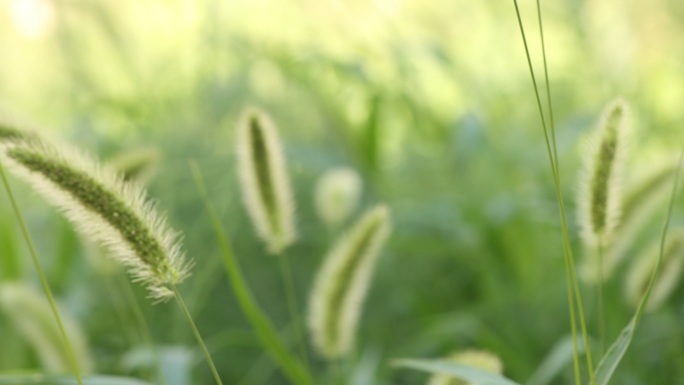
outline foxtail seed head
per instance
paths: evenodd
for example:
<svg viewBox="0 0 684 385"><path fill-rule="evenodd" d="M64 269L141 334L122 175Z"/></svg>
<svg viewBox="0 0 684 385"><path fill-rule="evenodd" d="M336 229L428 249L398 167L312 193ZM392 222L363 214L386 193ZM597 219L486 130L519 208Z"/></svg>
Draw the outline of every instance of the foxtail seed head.
<svg viewBox="0 0 684 385"><path fill-rule="evenodd" d="M663 252L661 266L651 293L646 309L650 311L655 310L664 303L679 283L684 261L684 230L680 229L668 235ZM625 282L624 293L629 304L636 308L647 289L660 252L660 240L658 239L651 244L643 253L636 258L627 274Z"/></svg>
<svg viewBox="0 0 684 385"><path fill-rule="evenodd" d="M322 175L316 185L315 192L315 204L319 217L330 227L334 227L339 225L346 220L349 216L357 207L361 196L362 184L362 180L358 173L354 169L347 167L340 167L328 171Z"/></svg>
<svg viewBox="0 0 684 385"><path fill-rule="evenodd" d="M294 221L294 203L283 148L275 125L266 114L256 109L248 109L243 115L237 129L236 146L239 179L244 205L249 215L257 234L266 242L269 252L279 254L288 246L293 243L296 237Z"/></svg>
<svg viewBox="0 0 684 385"><path fill-rule="evenodd" d="M621 212L621 190L626 159L626 154L628 123L628 108L625 102L617 99L606 108L592 139L592 148L585 162L585 171L580 185L579 210L579 217L582 230L582 236L586 244L595 245L600 240L604 243L608 243L620 218Z"/></svg>
<svg viewBox="0 0 684 385"><path fill-rule="evenodd" d="M185 261L180 245L179 235L167 227L166 218L157 213L153 204L147 198L145 192L134 185L124 182L121 176L111 170L100 165L90 158L68 149L35 142L16 142L0 145L0 158L7 169L28 183L48 201L59 209L83 235L108 249L114 257L126 266L135 280L144 283L153 299L163 300L173 296L172 286L182 281L188 274L190 266Z"/></svg>
<svg viewBox="0 0 684 385"><path fill-rule="evenodd" d="M125 181L132 181L142 186L146 184L152 177L161 159L161 154L158 148L151 147L147 148L142 148L120 154L109 160L107 163L111 168L118 171L123 177Z"/></svg>
<svg viewBox="0 0 684 385"><path fill-rule="evenodd" d="M448 360L457 363L469 366L496 374L502 374L503 370L503 365L499 357L487 351L479 350L464 350L466 351L457 352L448 357ZM445 374L435 374L430 379L428 385L472 385L471 383Z"/></svg>
<svg viewBox="0 0 684 385"><path fill-rule="evenodd" d="M390 232L390 212L386 206L380 205L370 210L353 226L349 232L338 239L326 257L317 275L310 298L308 322L314 345L321 355L328 359L336 359L348 354L352 347L362 307L371 279L377 257Z"/></svg>

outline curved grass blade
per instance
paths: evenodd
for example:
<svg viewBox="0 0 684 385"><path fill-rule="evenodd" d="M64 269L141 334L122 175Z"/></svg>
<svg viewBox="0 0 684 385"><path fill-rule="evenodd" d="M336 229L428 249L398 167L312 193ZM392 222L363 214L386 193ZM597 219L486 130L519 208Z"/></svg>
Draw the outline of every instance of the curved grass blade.
<svg viewBox="0 0 684 385"><path fill-rule="evenodd" d="M565 368L573 361L574 351L572 335L559 340L539 366L535 372L525 384L528 385L547 385ZM578 343L578 354L584 354L584 346L581 340Z"/></svg>
<svg viewBox="0 0 684 385"><path fill-rule="evenodd" d="M302 385L313 385L314 383L309 372L305 368L286 347L269 319L261 309L252 294L246 282L238 262L233 252L220 220L208 197L203 179L199 168L195 162L189 161L197 189L204 204L217 238L231 286L243 313L251 324L264 347L279 366L285 375L293 384Z"/></svg>
<svg viewBox="0 0 684 385"><path fill-rule="evenodd" d="M435 374L446 374L469 382L478 385L519 385L518 383L499 375L480 369L461 364L455 363L451 361L437 360L400 359L394 362L393 366L408 368Z"/></svg>
<svg viewBox="0 0 684 385"><path fill-rule="evenodd" d="M607 385L612 377L630 345L647 304L657 277L663 257L664 250L671 217L676 196L678 183L684 157L684 150L680 156L678 169L674 180L668 210L661 237L660 249L660 253L654 269L647 289L639 305L635 314L631 320L608 350L601 360L596 370L596 385Z"/></svg>

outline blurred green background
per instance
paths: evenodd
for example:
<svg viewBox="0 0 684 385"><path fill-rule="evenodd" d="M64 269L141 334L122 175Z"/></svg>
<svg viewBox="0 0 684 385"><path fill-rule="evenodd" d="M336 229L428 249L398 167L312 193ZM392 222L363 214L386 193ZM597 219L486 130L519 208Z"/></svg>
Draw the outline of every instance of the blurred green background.
<svg viewBox="0 0 684 385"><path fill-rule="evenodd" d="M512 1L327 0L144 0L0 0L0 117L72 143L106 160L142 148L156 148L162 157L149 184L150 193L185 238L185 249L197 264L182 290L228 384L285 384L261 348L238 309L223 272L216 243L192 180L187 159L197 159L257 297L280 329L289 323L277 265L255 236L240 202L234 169L233 132L240 112L250 104L268 109L282 131L295 190L300 239L290 252L300 300L304 305L314 274L337 231L327 231L314 212L313 187L324 170L343 165L356 168L364 178L363 207L383 201L393 209L394 232L378 267L359 331L358 355L348 364L352 384L423 384L425 375L387 366L396 357L434 358L475 346L500 355L507 376L524 383L554 346L569 334L560 231L555 197L536 106ZM628 181L648 174L655 164L674 160L684 137L681 127L684 93L684 2L673 0L559 0L542 4L565 202L574 211L577 183L587 135L605 104L622 95L633 107L633 134ZM136 319L122 288L127 286L122 272L103 272L98 251L83 243L60 216L15 179L12 183L60 304L87 337L94 372L148 378L152 372ZM647 316L614 382L624 384L676 384L684 377L684 287L679 286L666 304ZM137 285L133 288L168 368L179 370L174 384L211 383L211 377L177 308L172 304L150 305ZM0 276L3 282L19 282L40 289L4 192L0 201ZM47 371L39 337L27 338L5 308L0 319L0 371ZM606 285L609 339L614 339L633 313L622 292L626 262ZM629 259L660 233L665 205L656 205L648 214L625 258ZM543 74L534 1L523 0L521 4L538 76ZM595 322L594 288L584 287L589 323ZM578 256L582 254L573 214L570 224ZM570 367L550 383L570 383ZM314 366L324 372L324 362L316 360ZM675 227L683 217L675 210Z"/></svg>

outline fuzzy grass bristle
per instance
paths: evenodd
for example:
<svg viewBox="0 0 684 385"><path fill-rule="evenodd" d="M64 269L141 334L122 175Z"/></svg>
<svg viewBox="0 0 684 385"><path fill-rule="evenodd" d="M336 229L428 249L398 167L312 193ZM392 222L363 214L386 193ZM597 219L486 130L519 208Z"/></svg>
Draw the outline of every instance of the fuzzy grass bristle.
<svg viewBox="0 0 684 385"><path fill-rule="evenodd" d="M390 211L385 205L379 205L369 211L353 226L349 232L338 239L326 257L318 273L311 293L308 322L315 348L324 357L330 360L341 358L349 353L353 346L358 322L365 297L370 284L376 260L390 232Z"/></svg>
<svg viewBox="0 0 684 385"><path fill-rule="evenodd" d="M237 129L236 146L239 180L244 205L255 229L260 238L265 242L270 253L279 254L296 240L294 209L294 202L283 147L276 127L268 115L261 111L254 108L250 108L244 112Z"/></svg>
<svg viewBox="0 0 684 385"><path fill-rule="evenodd" d="M164 300L173 296L172 287L182 281L189 273L190 264L186 262L180 246L179 235L167 226L165 217L158 214L154 206L147 198L144 190L124 181L122 177L110 169L100 165L92 159L64 146L55 146L42 143L21 141L0 145L0 158L9 171L25 181L67 217L81 234L106 248L115 258L127 267L134 280L143 283L149 291L150 297L157 300Z"/></svg>

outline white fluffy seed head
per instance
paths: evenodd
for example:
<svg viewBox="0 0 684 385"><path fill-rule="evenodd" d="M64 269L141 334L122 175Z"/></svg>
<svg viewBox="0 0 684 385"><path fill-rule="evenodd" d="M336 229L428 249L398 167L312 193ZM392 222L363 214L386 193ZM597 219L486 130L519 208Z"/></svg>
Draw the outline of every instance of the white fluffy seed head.
<svg viewBox="0 0 684 385"><path fill-rule="evenodd" d="M655 310L663 304L676 288L680 281L684 260L684 230L680 229L668 235L663 252L663 257L660 269L645 310L651 311ZM627 274L624 284L624 293L629 304L636 308L641 300L647 289L660 252L660 239L657 239L640 255L635 259Z"/></svg>
<svg viewBox="0 0 684 385"><path fill-rule="evenodd" d="M258 235L267 245L269 252L279 254L296 240L294 202L283 147L275 125L267 114L254 108L250 108L243 113L237 128L236 143L239 183L245 208Z"/></svg>
<svg viewBox="0 0 684 385"><path fill-rule="evenodd" d="M614 101L606 107L590 141L590 149L585 159L584 172L581 179L578 203L580 225L582 238L587 245L594 246L598 244L599 240L604 244L608 244L620 219L622 207L622 186L627 154L629 123L629 113L627 104L623 100L619 99Z"/></svg>
<svg viewBox="0 0 684 385"><path fill-rule="evenodd" d="M190 264L186 262L180 244L180 236L168 227L165 216L158 214L152 202L147 199L146 193L135 185L125 182L122 177L110 169L100 165L91 158L62 145L50 145L38 142L13 142L0 145L0 159L10 172L24 180L49 202L60 210L82 235L107 249L113 257L126 266L135 281L139 281L147 287L151 298L164 301L173 295L172 287L180 282L189 274Z"/></svg>
<svg viewBox="0 0 684 385"><path fill-rule="evenodd" d="M323 174L318 181L315 188L315 205L318 215L325 224L330 227L336 227L343 223L354 211L357 207L361 198L362 188L362 181L360 175L354 169L347 167L340 167L328 171Z"/></svg>
<svg viewBox="0 0 684 385"><path fill-rule="evenodd" d="M449 356L447 360L497 374L503 374L503 365L498 356L490 352L482 350L466 350L464 351L456 352ZM469 382L444 374L435 374L429 380L428 385L474 385Z"/></svg>
<svg viewBox="0 0 684 385"><path fill-rule="evenodd" d="M354 344L355 335L363 304L371 281L374 268L382 247L390 233L390 211L385 205L379 205L369 211L352 227L350 231L338 239L325 258L322 266L318 272L311 293L309 307L308 324L316 350L325 358L331 360L340 358L349 353Z"/></svg>

